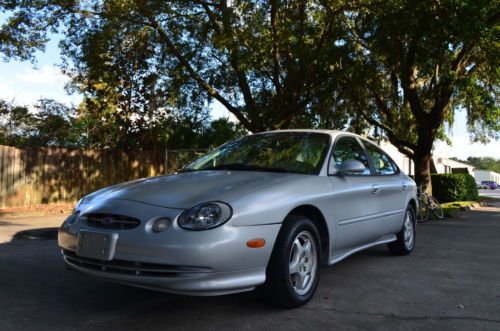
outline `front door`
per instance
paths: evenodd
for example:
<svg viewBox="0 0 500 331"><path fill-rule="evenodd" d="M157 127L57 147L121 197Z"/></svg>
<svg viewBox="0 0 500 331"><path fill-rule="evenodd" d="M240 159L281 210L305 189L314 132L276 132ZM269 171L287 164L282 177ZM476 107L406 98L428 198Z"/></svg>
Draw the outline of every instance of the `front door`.
<svg viewBox="0 0 500 331"><path fill-rule="evenodd" d="M337 251L353 248L374 240L374 232L373 225L370 221L377 213L379 209L377 197L374 193L374 184L368 159L366 154L356 138L354 136L346 135L337 139L330 160L330 168L341 165L345 160L357 160L363 163L366 168L364 172L355 174L330 175L329 179L331 182L334 193L331 199L331 203L332 211L335 216L336 228L337 232L333 248Z"/></svg>

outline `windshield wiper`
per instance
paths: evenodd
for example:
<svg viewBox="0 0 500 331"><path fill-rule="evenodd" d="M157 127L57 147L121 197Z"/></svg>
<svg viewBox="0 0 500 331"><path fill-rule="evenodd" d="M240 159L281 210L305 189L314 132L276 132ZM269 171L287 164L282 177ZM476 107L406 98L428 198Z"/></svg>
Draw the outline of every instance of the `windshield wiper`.
<svg viewBox="0 0 500 331"><path fill-rule="evenodd" d="M175 172L179 173L190 172L199 171L196 169L188 168L184 168L182 169L181 169Z"/></svg>
<svg viewBox="0 0 500 331"><path fill-rule="evenodd" d="M214 166L201 168L196 170L230 170L253 171L257 171L276 172L280 172L289 173L290 171L286 169L282 168L267 167L263 166L254 165L250 165L239 163L233 163L229 164L221 164Z"/></svg>

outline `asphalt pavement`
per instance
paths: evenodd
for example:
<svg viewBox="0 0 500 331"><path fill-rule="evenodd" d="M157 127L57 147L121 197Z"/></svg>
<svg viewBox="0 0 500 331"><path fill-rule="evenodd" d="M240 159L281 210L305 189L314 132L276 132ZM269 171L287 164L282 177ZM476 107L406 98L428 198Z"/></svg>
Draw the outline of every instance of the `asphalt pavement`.
<svg viewBox="0 0 500 331"><path fill-rule="evenodd" d="M412 255L404 257L391 256L383 245L357 254L333 266L322 268L319 287L312 301L305 306L294 310L283 310L263 303L256 291L218 297L193 297L172 295L133 288L105 282L65 270L55 240L32 240L22 237L0 244L0 330L230 330L354 330L359 329L382 330L500 330L500 208L489 208L488 211L469 211L443 221L432 221L418 226L416 249Z"/></svg>

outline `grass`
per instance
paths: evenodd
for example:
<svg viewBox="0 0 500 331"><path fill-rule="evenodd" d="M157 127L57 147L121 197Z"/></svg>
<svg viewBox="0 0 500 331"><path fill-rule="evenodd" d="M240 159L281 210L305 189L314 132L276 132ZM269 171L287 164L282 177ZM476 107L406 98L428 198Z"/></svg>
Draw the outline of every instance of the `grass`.
<svg viewBox="0 0 500 331"><path fill-rule="evenodd" d="M441 206L445 215L447 214L448 215L452 212L458 211L459 209L463 207L470 206L476 203L480 203L495 202L500 201L500 199L492 197L487 197L481 196L475 201L459 201L444 203L441 204Z"/></svg>
<svg viewBox="0 0 500 331"><path fill-rule="evenodd" d="M456 202L442 203L441 206L445 215L459 210L463 207L470 206L478 202L479 201L454 201Z"/></svg>

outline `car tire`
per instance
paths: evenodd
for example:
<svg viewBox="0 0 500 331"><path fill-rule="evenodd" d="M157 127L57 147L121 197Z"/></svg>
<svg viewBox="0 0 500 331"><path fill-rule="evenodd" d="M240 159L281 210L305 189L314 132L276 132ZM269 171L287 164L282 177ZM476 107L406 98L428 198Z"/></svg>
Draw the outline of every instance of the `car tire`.
<svg viewBox="0 0 500 331"><path fill-rule="evenodd" d="M397 240L388 244L388 248L391 253L397 255L408 255L413 251L415 243L416 235L415 227L416 225L416 221L415 212L411 206L408 206L405 213L403 224L401 231L397 233Z"/></svg>
<svg viewBox="0 0 500 331"><path fill-rule="evenodd" d="M318 284L320 273L320 263L321 259L320 242L318 231L314 223L307 217L296 215L290 215L285 220L280 231L276 242L266 271L266 281L261 288L261 292L265 300L275 305L287 308L295 308L306 304L313 296Z"/></svg>

